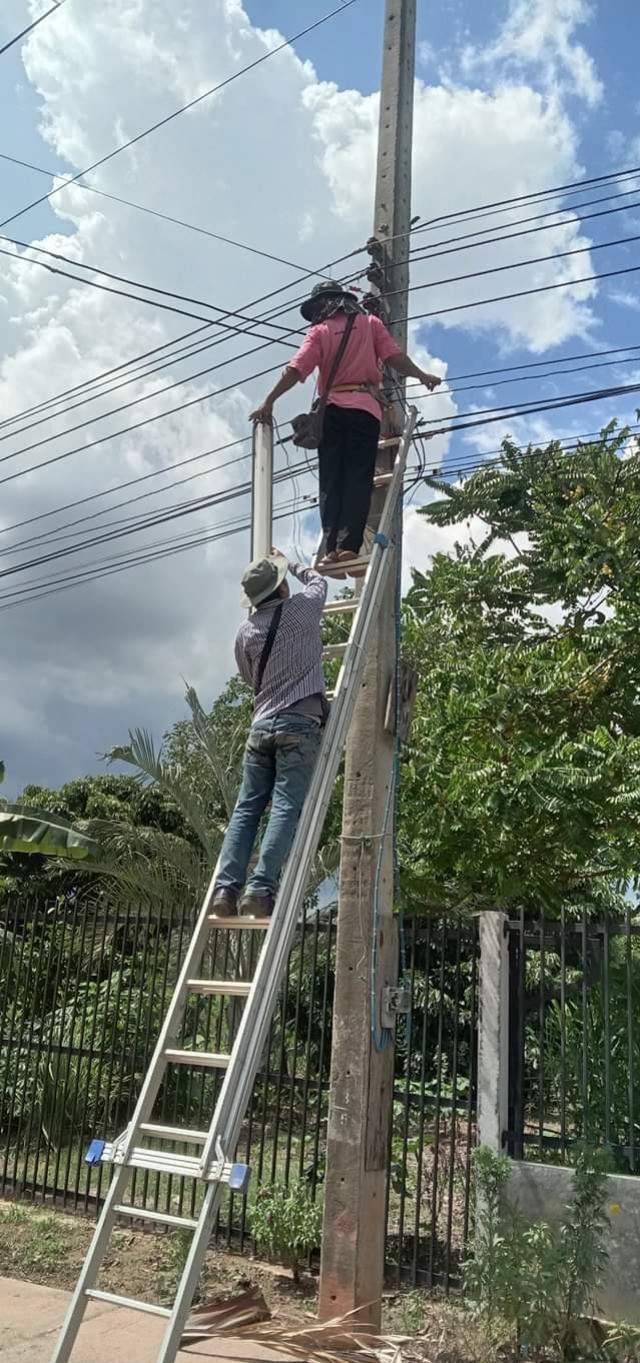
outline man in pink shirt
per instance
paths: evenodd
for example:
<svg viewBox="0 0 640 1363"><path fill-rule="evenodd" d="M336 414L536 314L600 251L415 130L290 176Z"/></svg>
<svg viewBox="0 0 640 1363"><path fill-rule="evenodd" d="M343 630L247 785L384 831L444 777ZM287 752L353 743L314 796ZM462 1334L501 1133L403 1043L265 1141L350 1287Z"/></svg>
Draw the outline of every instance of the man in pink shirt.
<svg viewBox="0 0 640 1363"><path fill-rule="evenodd" d="M323 395L332 365L350 315L355 315L348 343L329 393L324 419L323 436L319 449L319 507L327 552L318 567L341 577L361 548L371 497L382 413L381 398L382 365L386 364L403 377L415 377L432 391L442 380L418 367L397 345L380 319L363 311L355 295L330 282L317 285L301 308L303 318L312 324L306 338L261 406L251 415L252 420L271 421L274 402L317 369L319 373L318 394Z"/></svg>

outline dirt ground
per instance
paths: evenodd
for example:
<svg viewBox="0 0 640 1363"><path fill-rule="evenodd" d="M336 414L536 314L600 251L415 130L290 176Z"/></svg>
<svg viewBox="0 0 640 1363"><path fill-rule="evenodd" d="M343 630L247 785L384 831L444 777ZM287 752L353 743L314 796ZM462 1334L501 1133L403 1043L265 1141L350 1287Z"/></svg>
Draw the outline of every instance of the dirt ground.
<svg viewBox="0 0 640 1363"><path fill-rule="evenodd" d="M15 1202L0 1202L0 1276L18 1278L68 1290L73 1288L93 1233L93 1223L44 1208L31 1208ZM412 1355L426 1363L488 1363L486 1351L474 1337L462 1310L454 1304L436 1301L419 1291L385 1293L383 1327L385 1333L413 1336ZM172 1300L174 1288L183 1263L188 1240L184 1233L157 1234L125 1229L116 1231L99 1282L100 1287L129 1296L167 1304ZM317 1278L306 1274L298 1285L286 1269L249 1258L213 1251L208 1254L205 1273L200 1289L201 1296L231 1295L254 1285L260 1288L272 1313L290 1324L307 1324L315 1315L317 1299Z"/></svg>

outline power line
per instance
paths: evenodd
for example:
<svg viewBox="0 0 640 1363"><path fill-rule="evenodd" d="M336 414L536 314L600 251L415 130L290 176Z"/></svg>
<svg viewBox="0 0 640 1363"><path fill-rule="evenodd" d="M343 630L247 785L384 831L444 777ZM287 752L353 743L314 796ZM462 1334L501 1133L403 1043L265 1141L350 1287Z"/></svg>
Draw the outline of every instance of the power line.
<svg viewBox="0 0 640 1363"><path fill-rule="evenodd" d="M460 430L464 430L508 420L512 417L517 418L527 415L537 415L567 407L595 401L602 401L629 393L640 392L640 384L613 387L584 394L574 394L533 406L519 406L507 411L502 410L496 415L474 417L471 421L454 420L448 427L431 433L435 435L444 435Z"/></svg>
<svg viewBox="0 0 640 1363"><path fill-rule="evenodd" d="M640 239L640 233L634 236L618 239L605 243L601 243L592 248L578 248L548 256L534 258L477 272L472 272L459 276L433 281L429 284L412 286L411 291L458 282L536 263L542 263L552 259L558 259L588 251L626 243ZM72 427L62 434L70 434L91 424L95 420L102 420L119 413L164 392L170 391L186 382L192 381L232 361L230 360L217 365L208 367L182 379L177 380L152 393L144 394L128 403L112 409L93 418L88 418ZM0 463L12 459L48 443L52 438L57 439L59 434L30 444L1 458ZM560 287L565 287L585 281L579 280L563 281L555 285L542 286L534 290L526 290L514 296L524 296L531 292L537 292ZM474 305L468 303L457 305L453 308L440 309L431 314L423 314L423 316L441 315L450 311L467 308ZM261 346L252 348L243 354L251 354L270 346L273 341L268 337ZM298 329L292 328L290 332L276 339L286 344L287 336L294 334ZM40 418L31 425L38 425L48 418ZM628 267L626 272L639 267ZM233 359L242 358L242 354L231 358ZM22 430L29 430L30 426L25 426ZM8 437L0 435L0 440ZM490 300L479 300L484 303ZM592 276L594 278L608 276Z"/></svg>
<svg viewBox="0 0 640 1363"><path fill-rule="evenodd" d="M204 327L194 329L175 338L172 342L167 342L106 371L47 400L31 408L25 409L0 423L0 426L15 422L23 417L33 414L51 405L55 405L66 397L90 387L121 370L145 361L161 350L165 350L211 326L222 325L223 318L209 320ZM305 275L265 294L244 306L251 307L289 289L307 278L319 274L352 257L364 253L365 247L347 253L329 262L320 270L310 271ZM225 341L229 337L216 335L211 340L182 348L183 352L179 351L172 355L161 365L146 371L138 377L147 377L165 367L175 360L179 362ZM259 324L263 319L269 320L272 315L276 317L290 312L299 300L295 299L285 309L268 309L256 318L251 320L251 325L237 329L238 335L253 334L250 326ZM132 380L128 379L126 381L102 392L91 395L83 400L90 401L96 397L103 396L109 391L115 391ZM296 335L299 329L291 328L287 335ZM228 311L223 317L238 315ZM51 416L65 415L64 411ZM82 405L81 401L73 407ZM307 295L299 295L301 299Z"/></svg>
<svg viewBox="0 0 640 1363"><path fill-rule="evenodd" d="M0 239L21 248L34 251L55 260L74 265L76 268L92 272L121 283L170 298L213 310L222 314L224 318L232 316L255 325L255 319L240 312L226 310L208 301L185 295L124 276L118 275L101 267L88 264L22 241L0 235ZM19 261L39 265L57 274L63 274L67 272L45 265L39 261L34 261L25 256L18 256ZM166 306L155 301L129 294L122 295L158 307ZM90 284L95 287L105 287L75 275L67 276L85 284ZM219 319L195 318L206 322L212 320L223 326ZM238 329L226 324L225 329L235 333ZM179 313L182 309L168 309ZM266 322L265 325L277 325ZM122 291L109 290L118 293ZM188 317L194 315L187 313Z"/></svg>
<svg viewBox="0 0 640 1363"><path fill-rule="evenodd" d="M189 408L211 398L222 396L226 392L243 384L272 373L280 366L276 365L248 376L222 388L210 391L175 407L115 432L111 433L68 451L63 452L48 459L0 479L0 485L46 466L55 463L103 443L107 440L116 438L135 429L139 429L157 420ZM426 314L410 315L408 320L421 320L428 317L443 315L447 313L518 297L522 297L559 288L573 286L596 279L606 278L640 270L640 266L632 266L619 270L539 287L489 299L455 305ZM26 451L22 450L4 458L13 457ZM250 352L265 349L263 344ZM113 411L103 415L114 415ZM86 422L81 425L91 424Z"/></svg>
<svg viewBox="0 0 640 1363"><path fill-rule="evenodd" d="M231 441L170 465L165 466L121 483L67 503L63 505L24 519L18 522L0 527L0 535L63 513L68 510L91 503L114 492L121 491L185 466L189 465L213 454L248 443L252 436L248 436ZM250 457L250 454L238 457L238 463ZM219 466L215 465L208 472L215 471ZM102 514L107 511L115 508L104 508Z"/></svg>
<svg viewBox="0 0 640 1363"><path fill-rule="evenodd" d="M27 409L21 413L7 419L8 422L13 422L21 416L29 415L32 412L39 410L46 409L46 407L61 400L66 395L75 391L79 391L100 381L118 370L118 369L127 367L136 363L138 360L143 361L147 358L161 349L166 348L171 344L177 344L177 342L195 334L195 332L187 333L184 336L176 338L174 343L166 343L164 347L156 347L154 351L148 352L144 356L136 357L121 366L117 366L101 375L96 376L93 380L86 381L86 383L82 385L77 385L74 389L66 390L65 393L58 395L58 398L49 399L46 403L42 403L31 409ZM304 280L312 275L324 275L326 271L336 264L344 260L349 258L349 256L359 254L359 251L355 251L347 254L347 256L343 256L334 261L328 262L326 266L315 271L311 271L301 278ZM217 344L222 338L215 336L214 339L201 345L189 347L184 347L185 353L184 358L188 358L192 354L200 353L201 350L208 348L212 345ZM262 299L255 300L251 303L244 306L254 306L258 302L263 301L277 293L284 292L290 287L294 287L296 283L303 281L301 280L292 281L289 285L283 286L279 289L272 291L271 294L264 295ZM275 310L275 315L283 315L295 305L295 300L285 309ZM254 325L264 317L269 317L269 311L255 319L250 319L253 321ZM618 178L626 174L628 175L633 172L618 172ZM241 314L234 314L228 311L224 316L243 315ZM87 398L86 401L93 400L94 396L99 396L99 394L95 394L91 398ZM274 309L270 310L272 316L274 313ZM157 372L157 370L147 371L150 372ZM81 403L75 404L73 406L81 405ZM637 191L634 190L629 193L634 193ZM166 367L166 364L159 367ZM125 386L121 384L117 386ZM597 200L592 202L598 202ZM98 267L93 268L98 269Z"/></svg>
<svg viewBox="0 0 640 1363"><path fill-rule="evenodd" d="M565 251L551 253L541 256L474 271L460 275L431 281L410 286L408 292L419 291L428 288L434 288L456 282L462 282L540 263L546 263L615 246L628 244L640 240L640 233L582 247L572 248ZM405 291L399 289L386 292L384 297L389 297Z"/></svg>
<svg viewBox="0 0 640 1363"><path fill-rule="evenodd" d="M206 400L218 397L242 384L273 373L280 366L273 366L218 389L210 391L164 412L150 417L114 432L109 433L93 441L51 457L0 479L0 485L61 461L81 452L94 448L107 441L147 426L159 419L190 408Z"/></svg>
<svg viewBox="0 0 640 1363"><path fill-rule="evenodd" d="M525 371L545 365L570 363L570 362L599 357L604 357L614 354L620 354L625 351L640 351L640 345L626 345L624 346L586 352L572 355L560 356L555 359L542 359L519 364L512 364L481 371L472 371L451 377L447 376L446 382L457 383L468 379L479 378L489 378L496 375L514 371ZM416 385L408 384L409 388Z"/></svg>
<svg viewBox="0 0 640 1363"><path fill-rule="evenodd" d="M413 396L422 400L427 398L434 399L444 394L455 396L461 393L481 390L487 387L493 388L510 384L549 379L554 379L561 376L587 372L607 367L638 363L638 356L632 356L622 359L620 358L599 363L567 368L557 368L541 374L531 373L522 374L499 380L495 380L489 385L481 383L451 386L427 392L417 393L413 390L422 386L417 382L406 386L413 391Z"/></svg>
<svg viewBox="0 0 640 1363"><path fill-rule="evenodd" d="M640 271L640 265L616 270L598 273L587 276L514 292L504 295L457 304L422 314L411 314L407 317L407 321L422 320L438 317L454 312L524 297L562 288L573 287L587 282L591 282L635 272Z"/></svg>
<svg viewBox="0 0 640 1363"><path fill-rule="evenodd" d="M66 0L54 0L54 4L46 11L1 47L0 48L0 56L2 55L41 24L44 20L61 8Z"/></svg>
<svg viewBox="0 0 640 1363"><path fill-rule="evenodd" d="M412 265L424 260L428 260L478 247L499 244L505 241L545 231L550 231L623 212L628 212L640 206L640 200L633 203L619 204L613 207L580 216L574 215L562 221L551 223L541 223L537 226L497 235L501 228L496 227L494 235L486 237L479 241L473 241L469 239L483 234L476 232L435 242L425 250L418 251L414 247L407 258ZM538 221L540 217L557 217L559 211L571 211L555 209L551 213L522 219L515 221L523 223ZM635 196L639 191L635 188L625 193ZM449 248L441 251L434 248L443 246ZM599 199L590 202L604 202Z"/></svg>
<svg viewBox="0 0 640 1363"><path fill-rule="evenodd" d="M517 416L520 409L528 407L533 399L529 398L525 401L486 408L477 408L467 412L459 412L453 420L470 416L482 416L494 413L506 412L510 416ZM617 396L640 389L640 384L611 386L597 390L590 390L589 397L593 401L611 396ZM577 399L583 395L579 393L570 393L539 400L544 403ZM452 416L446 416L428 418L429 426L432 427L440 423L450 421ZM426 400L429 394L415 396L414 400L421 402ZM440 432L429 432L438 434Z"/></svg>
<svg viewBox="0 0 640 1363"><path fill-rule="evenodd" d="M38 559L19 564L0 571L0 577L47 562L88 547L93 547L123 534L135 533L176 517L200 511L233 495L231 490L224 489L201 498L192 499L152 513L125 529L99 527L98 533L92 540L58 549ZM448 416L437 421L450 421L448 428L429 434L447 434L456 430L462 430L532 414L539 414L592 401L600 401L640 391L640 384L611 387L585 394L570 393L532 407L530 403L514 404L509 411L502 408L480 409L477 413L461 415L472 415L472 421L452 421ZM308 465L303 463L292 470L286 469L276 475L275 481L309 471ZM250 482L242 486L242 492L250 490ZM21 549L19 544L10 548Z"/></svg>
<svg viewBox="0 0 640 1363"><path fill-rule="evenodd" d="M514 206L534 201L541 202L552 197L564 197L572 191L581 192L592 186L613 182L621 182L640 175L640 165L624 170L615 170L599 176L531 192L513 197L459 210L432 218L423 223L416 224L411 230L411 235L419 234L445 222L468 217L477 218L494 215L499 211L503 213L510 211ZM410 235L402 232L398 237Z"/></svg>
<svg viewBox="0 0 640 1363"><path fill-rule="evenodd" d="M52 436L48 436L1 457L0 465L34 450L122 412L203 376L270 347L273 341L269 341L197 372L121 405L87 419ZM218 389L215 389L148 418L143 421L104 436L84 446L77 447L63 456L55 456L50 460L21 471L25 473L57 461L107 440L126 433L225 393L231 389L274 372L281 367L277 364ZM0 483L8 480L0 478ZM11 477L21 476L16 474Z"/></svg>
<svg viewBox="0 0 640 1363"><path fill-rule="evenodd" d="M146 563L170 557L177 553L209 543L249 529L249 520L240 525L236 522L223 523L234 527L230 529L218 529L211 533L190 537L187 544L178 544L170 540L167 547L154 549L151 545L125 560L121 560L107 569L99 569L94 564L70 576L52 580L53 585L42 583L43 590L33 590L34 583L0 596L0 609L5 610L59 593L84 582L98 580ZM274 520L286 519L291 513L293 503L289 503L284 507L277 508ZM495 462L484 458L475 465L479 469L501 461L500 456ZM456 471L452 470L447 474L444 470L439 482L455 476ZM315 498L305 499L308 509L313 509L317 503ZM561 453L572 453L571 446ZM423 475L428 482L432 475Z"/></svg>
<svg viewBox="0 0 640 1363"><path fill-rule="evenodd" d="M34 471L119 436L207 400L221 395L233 388L274 372L280 365L275 365L239 380L220 389L212 390L189 401L120 430L31 466L26 469L0 479L0 484ZM555 289L569 287L594 280L616 276L640 270L640 266L631 266L619 270L519 291L498 297L453 305L424 314L410 315L408 320L420 320L474 307L531 295ZM238 359L258 352L270 345L270 340L217 365L208 367L185 380L178 380L153 393L145 395L100 415L94 420L102 420L176 387L187 381L191 381ZM1 463L49 443L52 437L48 437L2 457ZM70 434L92 423L91 418L52 438L57 439Z"/></svg>
<svg viewBox="0 0 640 1363"><path fill-rule="evenodd" d="M83 177L114 159L117 155L135 145L148 136L171 122L187 111L191 109L270 59L299 39L315 30L353 5L358 0L345 0L342 4L259 57L197 96L97 160L65 182L65 186L59 186L34 200L2 221L0 227L5 227L32 209L48 201L64 187L75 183Z"/></svg>
<svg viewBox="0 0 640 1363"><path fill-rule="evenodd" d="M32 265L48 271L48 272L68 278L87 286L160 309L205 322L212 320L189 311L135 295L127 291L118 290L107 285L103 285L67 271L49 265L45 262L33 260L29 257L0 248L0 254L19 263Z"/></svg>
<svg viewBox="0 0 640 1363"><path fill-rule="evenodd" d="M173 488L202 477L206 476L212 472L232 466L249 458L247 454L206 469L178 480L174 480L163 487L152 490L132 499L129 498L122 502L113 504L78 520L67 523L61 527L56 527L54 531L41 533L25 543L32 543L58 534L62 530L78 524L84 521L92 520L125 506L152 496L162 495ZM561 375L568 375L624 363L625 361L618 359L601 364L581 366L576 368L557 369L544 374L527 373L521 376L516 376L493 383L492 387L518 382L549 378L555 378ZM217 451L212 450L190 458L177 464L143 475L142 479L129 480L124 483L108 489L101 493L95 493L91 497L80 499L81 504L123 489L125 489L140 481L144 481L150 478L160 476L171 469L191 463L195 459L201 459ZM1 529L0 534L46 516L57 515L78 503L69 503L55 511L51 511L19 523L15 526L8 526ZM465 387L450 387L443 391L453 396L461 392L474 390L486 386L478 384ZM421 400L437 397L439 393L416 393L415 398ZM9 545L4 552L15 551L19 546ZM500 412L502 408L486 409ZM448 417L436 419L442 421L451 419ZM634 363L631 356L627 363ZM220 449L228 448L228 446L216 447ZM242 442L235 441L230 444L237 444ZM246 437L244 441L248 441L251 437Z"/></svg>
<svg viewBox="0 0 640 1363"><path fill-rule="evenodd" d="M100 189L93 185L81 184L66 178L57 171L47 170L34 164L12 156L7 153L0 152L0 159L33 171L53 179L61 180L60 190L75 183L76 188L87 191L203 236L298 271L306 268L287 259L244 242L225 236L202 227ZM323 278L322 272L311 272Z"/></svg>

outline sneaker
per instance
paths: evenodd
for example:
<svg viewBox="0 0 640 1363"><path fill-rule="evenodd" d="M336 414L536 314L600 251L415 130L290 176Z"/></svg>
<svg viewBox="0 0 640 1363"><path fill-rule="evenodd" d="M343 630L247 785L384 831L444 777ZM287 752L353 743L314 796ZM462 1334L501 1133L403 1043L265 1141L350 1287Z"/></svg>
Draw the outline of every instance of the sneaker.
<svg viewBox="0 0 640 1363"><path fill-rule="evenodd" d="M241 899L238 911L241 916L256 918L270 917L273 911L274 905L274 897L271 895L262 895L247 893Z"/></svg>
<svg viewBox="0 0 640 1363"><path fill-rule="evenodd" d="M220 887L214 891L212 903L212 915L219 917L232 917L237 915L238 909L238 893L231 888L225 887Z"/></svg>

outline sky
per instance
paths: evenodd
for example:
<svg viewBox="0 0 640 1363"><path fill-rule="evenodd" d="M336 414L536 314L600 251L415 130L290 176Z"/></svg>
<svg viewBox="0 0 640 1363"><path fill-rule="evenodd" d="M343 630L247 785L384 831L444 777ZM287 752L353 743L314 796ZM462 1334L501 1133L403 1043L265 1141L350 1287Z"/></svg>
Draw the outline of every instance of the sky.
<svg viewBox="0 0 640 1363"><path fill-rule="evenodd" d="M157 739L184 714L185 681L210 705L233 671L232 639L241 621L238 580L249 554L248 452L249 412L276 374L301 338L294 279L364 245L372 226L383 0L360 0L87 176L87 188L65 187L44 204L28 205L121 144L266 53L334 7L328 0L124 0L67 0L28 37L0 57L0 154L40 169L0 159L0 208L5 252L0 289L0 613L0 756L7 766L6 794L15 795L29 782L54 786L105 767L101 755L136 726L148 727ZM542 414L507 416L511 404L531 405L608 386L640 384L640 270L640 178L627 177L540 204L430 225L413 236L410 350L447 380L437 395L417 402L432 429L490 411L501 419L430 439L429 464L450 474L492 456L504 435L536 443L595 431L612 418L633 422L640 402L634 393ZM640 11L625 0L485 0L418 0L418 48L414 109L413 206L423 223L518 196L632 169L640 163L640 108L633 55L640 44ZM291 555L310 554L317 532L313 476L305 475L277 485L278 541ZM229 308L251 318L268 307L255 301L270 293L283 316L258 338L214 326L199 354L194 340L87 389L69 391L201 327ZM405 582L454 536L426 526L416 507L430 495L424 488L405 513ZM0 13L0 46L49 6L49 0L4 0ZM606 367L561 374L564 358L625 347ZM527 224L544 230L496 244L521 218L564 207L564 214ZM35 246L68 257L75 280L36 265ZM281 404L283 422L311 396L309 387ZM555 289L544 287L618 269L627 274ZM179 511L181 516L141 529L138 519ZM194 499L229 495L215 505L193 509ZM106 278L104 270L136 283L134 288ZM353 258L354 275L367 264L363 253ZM528 288L542 292L487 302ZM277 469L293 458L278 450Z"/></svg>

